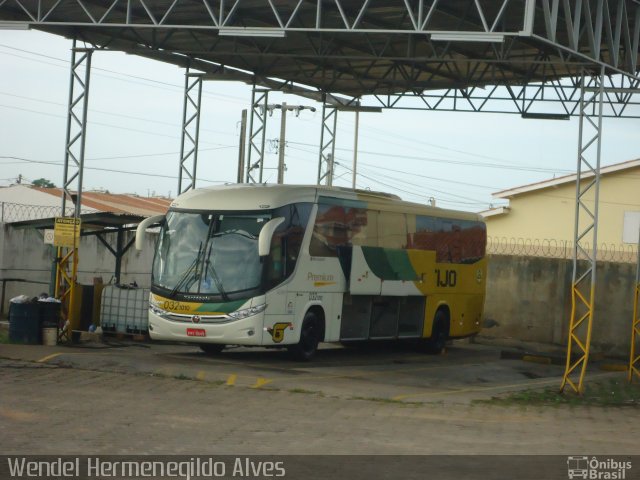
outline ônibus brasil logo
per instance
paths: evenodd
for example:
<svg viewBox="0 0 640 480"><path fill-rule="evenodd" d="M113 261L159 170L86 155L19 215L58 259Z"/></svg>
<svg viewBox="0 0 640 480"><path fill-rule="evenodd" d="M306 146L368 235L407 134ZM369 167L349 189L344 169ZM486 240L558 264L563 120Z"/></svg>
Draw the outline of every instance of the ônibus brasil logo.
<svg viewBox="0 0 640 480"><path fill-rule="evenodd" d="M580 456L568 456L567 463L568 478L571 480L577 478L587 480L626 480L626 472L632 468L631 461L617 460L612 458L600 459L596 457Z"/></svg>

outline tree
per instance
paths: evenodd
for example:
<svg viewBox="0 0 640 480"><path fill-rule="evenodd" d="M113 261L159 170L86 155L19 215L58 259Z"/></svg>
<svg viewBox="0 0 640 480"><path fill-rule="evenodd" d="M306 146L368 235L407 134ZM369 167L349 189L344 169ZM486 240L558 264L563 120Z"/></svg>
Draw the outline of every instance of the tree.
<svg viewBox="0 0 640 480"><path fill-rule="evenodd" d="M44 178L40 178L35 180L31 184L38 187L47 188L55 188L56 186L54 183Z"/></svg>

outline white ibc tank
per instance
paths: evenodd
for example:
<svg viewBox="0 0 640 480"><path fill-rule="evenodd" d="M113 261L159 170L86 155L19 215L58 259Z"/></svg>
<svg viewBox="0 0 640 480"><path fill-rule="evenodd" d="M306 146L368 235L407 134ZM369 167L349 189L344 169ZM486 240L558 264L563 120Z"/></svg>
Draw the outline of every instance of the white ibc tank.
<svg viewBox="0 0 640 480"><path fill-rule="evenodd" d="M139 288L121 288L110 284L103 289L102 296L100 318L103 331L110 332L138 334L148 332L148 321L149 289Z"/></svg>

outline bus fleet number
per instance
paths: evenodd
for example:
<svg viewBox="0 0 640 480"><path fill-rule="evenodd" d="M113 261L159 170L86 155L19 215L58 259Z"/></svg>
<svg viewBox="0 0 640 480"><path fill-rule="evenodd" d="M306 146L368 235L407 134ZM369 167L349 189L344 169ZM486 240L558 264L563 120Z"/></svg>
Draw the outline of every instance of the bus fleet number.
<svg viewBox="0 0 640 480"><path fill-rule="evenodd" d="M189 306L181 304L180 302L176 301L170 301L168 300L163 302L163 308L164 310L173 311L189 311Z"/></svg>
<svg viewBox="0 0 640 480"><path fill-rule="evenodd" d="M457 282L457 275L456 271L452 270L446 270L442 271L439 269L435 269L436 277L436 285L440 287L455 287Z"/></svg>

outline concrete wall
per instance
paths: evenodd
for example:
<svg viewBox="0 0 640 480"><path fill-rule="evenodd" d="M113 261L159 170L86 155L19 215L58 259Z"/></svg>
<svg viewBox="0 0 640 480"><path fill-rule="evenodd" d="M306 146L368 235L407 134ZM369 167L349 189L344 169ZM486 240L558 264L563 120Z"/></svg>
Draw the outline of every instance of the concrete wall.
<svg viewBox="0 0 640 480"><path fill-rule="evenodd" d="M488 336L562 345L566 344L571 305L572 260L515 256L490 255L489 260L487 295L485 306L485 316L490 326L495 321L499 325L483 330L482 334ZM635 275L635 264L599 262L597 270L596 305L592 336L593 347L608 354L628 357L630 341Z"/></svg>
<svg viewBox="0 0 640 480"><path fill-rule="evenodd" d="M32 229L15 229L6 224L0 226L0 278L16 278L50 283L52 264L55 254L53 246L44 244L42 232ZM93 277L101 277L105 283L111 281L115 268L115 258L95 236L81 238L78 281L82 284L93 284ZM129 283L135 281L141 287L149 287L153 248L157 234L148 234L145 247L140 253L132 246L123 257L121 283ZM6 316L9 301L12 297L22 294L33 296L48 291L48 285L42 284L7 282L4 310ZM115 247L116 233L105 235L106 240ZM126 232L124 242L125 246L135 232Z"/></svg>

